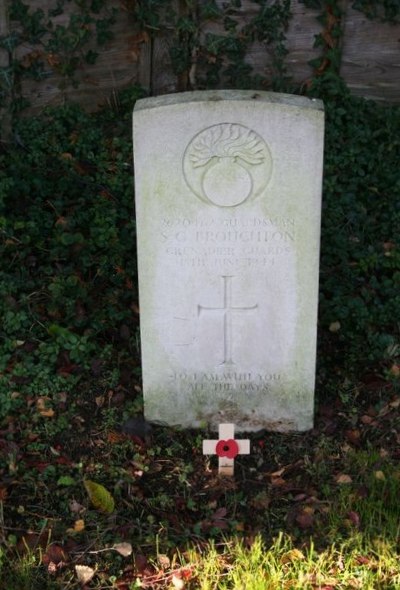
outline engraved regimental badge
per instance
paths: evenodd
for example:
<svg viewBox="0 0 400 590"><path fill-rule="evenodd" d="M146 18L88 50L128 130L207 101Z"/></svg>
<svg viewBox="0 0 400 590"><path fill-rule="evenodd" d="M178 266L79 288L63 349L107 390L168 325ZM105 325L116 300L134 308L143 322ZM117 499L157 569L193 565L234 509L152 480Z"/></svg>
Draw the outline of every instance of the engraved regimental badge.
<svg viewBox="0 0 400 590"><path fill-rule="evenodd" d="M240 124L228 123L223 123L206 128L195 135L186 148L183 160L183 172L187 184L194 194L204 202L220 207L235 207L259 195L265 188L270 180L272 169L272 159L270 151L265 142L256 132Z"/></svg>

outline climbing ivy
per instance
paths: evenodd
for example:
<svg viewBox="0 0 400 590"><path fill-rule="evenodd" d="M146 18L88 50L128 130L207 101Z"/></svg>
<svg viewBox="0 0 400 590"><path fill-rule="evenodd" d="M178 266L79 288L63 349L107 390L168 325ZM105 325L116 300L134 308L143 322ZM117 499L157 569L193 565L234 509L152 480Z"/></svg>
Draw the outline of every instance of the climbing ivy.
<svg viewBox="0 0 400 590"><path fill-rule="evenodd" d="M221 87L248 88L292 92L300 92L341 94L344 84L340 76L343 5L340 0L301 0L307 8L319 11L318 19L323 28L315 37L315 46L320 52L319 57L310 62L314 75L300 88L296 87L288 72L286 34L292 18L292 0L253 0L251 12L240 0L120 0L128 26L132 28L138 43L153 42L158 36L168 38L171 67L177 79L176 87L178 91ZM22 0L8 0L11 28L8 34L0 38L0 48L8 54L8 65L0 68L0 108L7 106L14 114L27 106L22 93L23 79L30 78L40 82L57 72L62 88L78 85L78 73L82 66L89 67L96 62L99 50L113 35L117 9L105 0L49 0L47 9L35 8ZM400 16L400 0L354 0L351 7L364 13L367 17L398 24ZM268 72L256 73L247 59L255 44L261 45L267 56Z"/></svg>
<svg viewBox="0 0 400 590"><path fill-rule="evenodd" d="M107 7L107 0L73 0L74 8L66 22L54 19L64 13L65 0L56 0L45 11L40 8L32 8L21 0L10 0L9 4L8 19L12 25L9 34L0 38L0 46L8 53L8 65L0 69L0 107L8 102L12 111L17 112L28 105L22 98L21 83L24 78L30 78L40 82L56 72L60 76L62 87L78 84L76 74L81 65L93 65L99 55L95 48L102 46L113 37L112 26L115 21L116 9ZM17 51L20 47L24 51Z"/></svg>
<svg viewBox="0 0 400 590"><path fill-rule="evenodd" d="M353 3L353 8L362 12L370 19L378 19L384 22L388 22L396 24L400 22L400 4L399 0L355 0Z"/></svg>
<svg viewBox="0 0 400 590"><path fill-rule="evenodd" d="M174 31L170 54L172 68L178 78L180 89L213 88L222 85L240 88L271 88L275 90L288 90L285 63L285 58L288 52L285 43L285 34L291 18L290 0L277 0L272 3L265 0L254 0L259 7L255 15L245 21L243 17L243 8L241 0L234 0L218 3L214 0L199 2L192 0L183 0L178 3L178 10L173 8L174 2L161 2L157 0L143 0L134 4L131 12L134 22L139 22L149 33ZM269 80L265 76L255 75L252 67L245 59L253 42L261 43L272 56L272 75ZM210 33L210 21L214 24Z"/></svg>

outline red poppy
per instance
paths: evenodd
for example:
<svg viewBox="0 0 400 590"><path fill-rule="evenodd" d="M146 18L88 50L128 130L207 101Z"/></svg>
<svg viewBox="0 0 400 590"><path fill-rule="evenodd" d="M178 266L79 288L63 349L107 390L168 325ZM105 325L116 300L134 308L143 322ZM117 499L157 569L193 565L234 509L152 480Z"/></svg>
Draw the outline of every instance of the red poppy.
<svg viewBox="0 0 400 590"><path fill-rule="evenodd" d="M221 440L217 442L216 449L216 454L220 457L226 457L232 459L237 456L239 452L239 448L237 442L233 439L229 439L227 440Z"/></svg>

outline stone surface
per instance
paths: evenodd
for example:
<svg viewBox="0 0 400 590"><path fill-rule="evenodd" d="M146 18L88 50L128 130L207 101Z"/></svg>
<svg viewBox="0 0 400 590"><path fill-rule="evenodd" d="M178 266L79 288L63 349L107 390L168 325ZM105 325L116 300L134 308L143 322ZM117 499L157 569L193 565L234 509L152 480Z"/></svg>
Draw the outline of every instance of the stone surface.
<svg viewBox="0 0 400 590"><path fill-rule="evenodd" d="M234 422L238 431L260 430L301 431L312 428L315 368L324 113L322 102L292 95L244 91L205 91L164 96L137 101L134 113L134 151L143 381L146 420L188 427L216 426L221 422Z"/></svg>

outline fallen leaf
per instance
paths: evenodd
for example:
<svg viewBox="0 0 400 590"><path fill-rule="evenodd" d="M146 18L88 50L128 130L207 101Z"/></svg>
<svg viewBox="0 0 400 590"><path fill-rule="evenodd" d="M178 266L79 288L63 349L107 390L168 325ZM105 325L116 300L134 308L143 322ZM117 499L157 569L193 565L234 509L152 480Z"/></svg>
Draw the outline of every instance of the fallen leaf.
<svg viewBox="0 0 400 590"><path fill-rule="evenodd" d="M361 420L362 423L368 425L368 424L372 424L374 422L374 418L368 415L363 415L360 420Z"/></svg>
<svg viewBox="0 0 400 590"><path fill-rule="evenodd" d="M295 520L297 524L301 529L305 529L310 528L314 525L314 511L310 511L305 508L301 511L301 512L296 515Z"/></svg>
<svg viewBox="0 0 400 590"><path fill-rule="evenodd" d="M348 518L354 526L358 528L360 525L360 517L358 513L354 511L349 511L347 515Z"/></svg>
<svg viewBox="0 0 400 590"><path fill-rule="evenodd" d="M265 510L269 507L271 500L269 496L266 491L263 491L258 493L255 497L250 500L250 505L256 510Z"/></svg>
<svg viewBox="0 0 400 590"><path fill-rule="evenodd" d="M282 486L286 484L286 482L284 479L280 477L276 477L271 480L271 485L277 487Z"/></svg>
<svg viewBox="0 0 400 590"><path fill-rule="evenodd" d="M65 160L73 160L73 158L72 154L68 152L63 152L65 153L62 153L60 157Z"/></svg>
<svg viewBox="0 0 400 590"><path fill-rule="evenodd" d="M149 563L146 556L142 554L136 554L134 559L135 563L135 569L137 574L144 576L149 576L154 574L155 570L153 565Z"/></svg>
<svg viewBox="0 0 400 590"><path fill-rule="evenodd" d="M284 554L282 555L281 559L281 563L283 564L290 563L301 560L304 560L305 558L304 554L298 549L294 548L294 549L288 551Z"/></svg>
<svg viewBox="0 0 400 590"><path fill-rule="evenodd" d="M83 586L87 584L87 583L91 581L95 574L95 570L92 568L88 566L82 565L76 565L75 568L76 573L78 580Z"/></svg>
<svg viewBox="0 0 400 590"><path fill-rule="evenodd" d="M173 586L176 590L182 590L185 586L185 581L173 574L172 577L171 581Z"/></svg>
<svg viewBox="0 0 400 590"><path fill-rule="evenodd" d="M75 500L74 499L69 502L69 508L72 513L80 514L81 513L85 511L87 509L82 505L80 504Z"/></svg>
<svg viewBox="0 0 400 590"><path fill-rule="evenodd" d="M106 513L112 513L115 508L115 503L113 498L106 488L100 484L97 483L90 480L85 480L84 485L90 499L94 507L101 512Z"/></svg>
<svg viewBox="0 0 400 590"><path fill-rule="evenodd" d="M348 484L352 483L352 479L349 475L345 474L338 474L335 478L336 483L341 484Z"/></svg>
<svg viewBox="0 0 400 590"><path fill-rule="evenodd" d="M382 481L385 481L386 479L384 472L380 470L374 472L375 479Z"/></svg>
<svg viewBox="0 0 400 590"><path fill-rule="evenodd" d="M58 544L53 544L46 547L46 551L42 557L42 560L45 565L49 565L51 563L58 564L67 562L67 556L62 546Z"/></svg>
<svg viewBox="0 0 400 590"><path fill-rule="evenodd" d="M131 555L133 550L131 544L126 542L122 542L113 546L113 549L117 551L121 556L127 557Z"/></svg>
<svg viewBox="0 0 400 590"><path fill-rule="evenodd" d="M353 430L348 430L344 433L346 438L352 445L357 446L360 444L361 434L359 430L357 429L351 429Z"/></svg>
<svg viewBox="0 0 400 590"><path fill-rule="evenodd" d="M159 554L157 558L158 562L162 569L166 569L170 567L170 560L168 556L164 554Z"/></svg>
<svg viewBox="0 0 400 590"><path fill-rule="evenodd" d="M74 528L70 529L72 528L67 529L67 533L73 534L82 532L85 528L85 521L82 519L77 519L74 524Z"/></svg>
<svg viewBox="0 0 400 590"><path fill-rule="evenodd" d="M104 395L100 395L100 396L95 397L95 402L98 408L104 407L103 406L105 402L105 397Z"/></svg>
<svg viewBox="0 0 400 590"><path fill-rule="evenodd" d="M284 467L285 468L281 468L281 469L270 474L271 476L271 478L276 478L280 477L285 471L287 469Z"/></svg>
<svg viewBox="0 0 400 590"><path fill-rule="evenodd" d="M39 397L36 401L36 407L40 414L44 417L49 417L49 418L53 417L55 413L53 409L49 408L46 407L46 403L51 399L47 397Z"/></svg>

